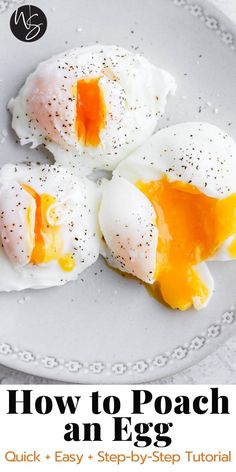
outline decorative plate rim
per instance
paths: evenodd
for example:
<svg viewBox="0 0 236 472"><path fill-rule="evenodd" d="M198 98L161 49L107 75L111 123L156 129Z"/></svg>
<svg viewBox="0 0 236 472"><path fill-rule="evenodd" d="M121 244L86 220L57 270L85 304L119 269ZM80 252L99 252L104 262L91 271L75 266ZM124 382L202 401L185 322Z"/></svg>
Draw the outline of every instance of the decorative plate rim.
<svg viewBox="0 0 236 472"><path fill-rule="evenodd" d="M157 370L158 372L162 368L171 363L183 360L191 353L204 347L216 338L221 335L224 330L235 323L236 317L236 311L235 307L230 307L230 309L224 312L220 319L209 325L205 331L198 335L193 337L190 341L175 347L171 352L167 351L156 355L152 358L144 359L139 359L132 362L124 362L122 361L113 363L99 361L89 362L76 359L72 360L68 360L48 355L40 355L35 353L31 350L22 349L21 347L13 345L0 339L0 354L1 358L11 357L25 364L38 365L48 370L52 370L57 368L66 370L70 374L76 374L80 376L84 374L108 375L114 375L118 377L125 374L143 374L144 372Z"/></svg>
<svg viewBox="0 0 236 472"><path fill-rule="evenodd" d="M232 31L228 31L228 30L215 15L211 15L207 9L207 8L202 6L202 3L191 0L169 0L177 7L181 7L189 12L193 16L199 19L207 28L211 30L221 39L223 43L227 45L231 50L236 51L236 39L235 35ZM227 16L227 20L234 25L234 24ZM214 5L209 3L211 7L217 9ZM223 11L221 15L224 15Z"/></svg>

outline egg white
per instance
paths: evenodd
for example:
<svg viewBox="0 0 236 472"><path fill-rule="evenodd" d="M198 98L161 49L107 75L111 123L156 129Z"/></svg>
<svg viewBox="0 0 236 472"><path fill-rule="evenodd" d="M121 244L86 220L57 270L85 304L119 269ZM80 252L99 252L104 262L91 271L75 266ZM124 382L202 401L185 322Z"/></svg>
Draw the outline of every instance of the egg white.
<svg viewBox="0 0 236 472"><path fill-rule="evenodd" d="M122 177L115 175L112 180L103 184L103 188L101 204L99 214L99 222L105 243L101 246L101 254L107 261L110 266L123 272L131 274L146 283L152 284L156 281L158 230L155 211L152 205L146 196L136 187L131 183ZM214 288L214 281L206 264L204 262L193 267L208 290L208 296L203 304L199 297L193 297L192 301L194 308L198 310L204 308L209 302L212 296Z"/></svg>
<svg viewBox="0 0 236 472"><path fill-rule="evenodd" d="M36 69L27 79L16 98L10 101L9 106L12 113L12 125L18 136L22 145L29 144L34 147L44 144L52 153L58 163L68 166L72 166L78 172L87 173L93 169L101 169L112 170L120 161L141 144L152 134L160 117L164 113L168 93L174 94L176 87L174 78L167 72L152 65L144 57L115 46L105 46L97 44L89 47L72 49L53 57L42 63ZM105 128L99 132L101 143L95 147L82 145L77 138L74 125L75 115L75 98L71 93L72 86L81 78L93 78L100 77L99 84L104 96L106 109L106 121ZM31 110L36 107L38 116Z"/></svg>
<svg viewBox="0 0 236 472"><path fill-rule="evenodd" d="M22 290L28 288L39 289L58 285L62 285L71 280L75 280L82 271L95 262L98 257L101 237L97 216L100 198L100 192L94 183L84 178L79 178L73 175L70 171L59 166L40 165L32 164L21 164L17 165L7 164L0 171L0 240L1 244L0 251L0 291ZM32 205L33 198L21 188L21 184L26 184L32 188L39 194L46 193L56 198L55 209L58 216L58 224L60 228L60 233L64 244L63 253L73 253L75 261L75 269L70 272L65 272L59 265L57 260L38 265L30 263L29 234L29 229L26 223L26 209ZM34 221L32 219L31 231L33 231ZM50 212L48 212L48 222L50 218Z"/></svg>
<svg viewBox="0 0 236 472"><path fill-rule="evenodd" d="M154 276L156 268L156 253L158 237L158 232L156 224L156 217L154 209L148 199L137 188L121 177L114 177L112 181L103 183L103 194L99 214L99 222L105 242L103 249L103 254L106 258L109 264L119 270L133 275L145 282L150 283L154 282Z"/></svg>
<svg viewBox="0 0 236 472"><path fill-rule="evenodd" d="M206 195L220 199L225 198L236 191L236 143L228 134L217 127L211 124L203 122L187 122L165 128L157 132L147 141L134 152L122 163L116 168L115 173L124 177L133 182L140 180L146 182L159 179L165 174L170 181L180 181L186 183L190 183L195 186Z"/></svg>
<svg viewBox="0 0 236 472"><path fill-rule="evenodd" d="M161 179L165 174L170 181L179 181L190 184L198 188L202 192L207 195L218 199L222 199L236 192L236 143L228 134L219 128L211 124L204 122L189 122L187 123L182 123L160 130L155 134L143 145L133 153L123 162L119 164L114 173L121 176L134 183L140 180L146 182ZM210 260L230 260L232 259L227 250L236 235L226 240Z"/></svg>
<svg viewBox="0 0 236 472"><path fill-rule="evenodd" d="M124 190L122 182L126 179L135 188L135 192L141 194L132 204L136 211L132 213L132 218L136 218L136 227L134 223L126 237L135 238L138 224L137 216L139 207L138 198L147 198L135 187L137 181L148 182L160 179L165 175L171 181L179 181L191 184L210 197L222 199L236 192L236 144L228 134L216 127L207 123L195 123L183 123L163 129L155 134L145 143L118 165L109 184L109 194L104 193L102 198L103 220L107 222L111 216L113 205L113 198L119 202L119 206L115 205L112 219L119 222L119 238L123 246L123 251L126 251L128 246L124 237L124 232L121 225L129 223L129 203L131 199L131 190L127 191L124 199L119 200L117 196L123 194ZM148 254L149 260L143 260L144 277L140 277L141 270L137 271L134 265L127 264L119 268L134 274L142 280L152 284L155 279L153 269L156 262L156 253L157 241L155 240L153 251ZM211 298L214 287L214 282L206 263L202 263L194 268L207 288L209 295L204 304L196 297L193 301L193 305L197 310L205 307ZM227 249L235 236L228 238L214 256L213 260L229 260L230 256ZM103 232L108 248L107 253L109 252L111 243L115 237L112 226L103 223ZM142 217L147 226L153 224L153 216L151 211ZM113 261L110 257L110 264L116 266L120 254L118 248L116 253L113 252ZM149 267L152 267L151 277L147 276ZM158 236L158 228L156 228L156 236Z"/></svg>

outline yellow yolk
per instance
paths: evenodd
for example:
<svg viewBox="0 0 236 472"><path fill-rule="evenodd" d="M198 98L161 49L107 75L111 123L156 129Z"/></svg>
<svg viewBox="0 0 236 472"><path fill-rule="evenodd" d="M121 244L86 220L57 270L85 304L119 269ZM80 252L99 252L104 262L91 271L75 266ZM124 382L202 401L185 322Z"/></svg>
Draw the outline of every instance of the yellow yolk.
<svg viewBox="0 0 236 472"><path fill-rule="evenodd" d="M196 265L212 256L225 240L230 236L236 233L236 193L226 198L221 200L207 196L192 185L180 182L170 182L165 176L161 180L147 183L137 182L137 187L145 194L152 204L156 213L159 235L158 239L156 281L150 288L157 299L160 292L164 301L173 308L185 310L191 306L193 297L197 297L201 304L205 302L209 294L207 288L201 280L193 266ZM236 240L234 240L229 249L231 256L236 258Z"/></svg>
<svg viewBox="0 0 236 472"><path fill-rule="evenodd" d="M235 237L230 245L228 249L228 252L231 257L236 258L236 237Z"/></svg>
<svg viewBox="0 0 236 472"><path fill-rule="evenodd" d="M76 98L76 109L75 128L78 139L84 146L96 146L100 144L100 132L105 126L105 118L106 112L104 99L102 91L99 85L99 78L93 78L91 79L82 79L77 81L76 86L72 86L72 93Z"/></svg>
<svg viewBox="0 0 236 472"><path fill-rule="evenodd" d="M69 254L65 254L59 258L59 264L62 269L67 272L71 272L75 267L75 260L72 255L68 253Z"/></svg>
<svg viewBox="0 0 236 472"><path fill-rule="evenodd" d="M36 206L34 230L34 242L30 260L32 264L38 264L47 263L53 260L57 260L61 268L65 271L72 271L75 266L75 262L73 256L69 254L62 255L63 247L63 242L60 236L60 227L57 223L57 217L54 211L49 209L57 201L54 197L48 194L42 194L40 195L28 185L22 184L22 188L30 194L34 198ZM28 225L28 227L31 227L31 209L28 208L26 214ZM47 217L49 210L50 212L50 219L54 222L54 224L50 224Z"/></svg>

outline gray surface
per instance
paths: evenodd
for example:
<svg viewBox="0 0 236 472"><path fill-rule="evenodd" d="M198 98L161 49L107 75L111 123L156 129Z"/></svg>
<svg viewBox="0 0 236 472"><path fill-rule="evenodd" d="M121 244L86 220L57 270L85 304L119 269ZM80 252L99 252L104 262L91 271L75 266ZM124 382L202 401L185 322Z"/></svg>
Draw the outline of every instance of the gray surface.
<svg viewBox="0 0 236 472"><path fill-rule="evenodd" d="M196 366L172 377L170 377L160 382L169 383L235 383L235 369L234 367L236 363L236 344L235 337L227 342L227 344L216 351L216 352ZM4 383L36 382L37 383L39 379L22 375L2 367L2 371L0 377ZM211 106L205 111L205 115L209 115L209 121L213 121L217 124L222 124L222 120L224 120L224 111L225 103L222 104L223 118L221 112L219 117ZM184 100L180 103L185 103L185 93L188 97L188 92L191 92L191 87L186 93L186 89L188 89L188 84L186 80L186 87L178 92L184 94L178 98ZM195 100L187 103L190 108L190 113L193 113L193 108L196 104ZM217 346L222 341L222 338L216 341ZM215 105L215 106L222 101L222 96ZM145 47L150 49L151 45L146 44ZM170 115L169 118L174 120L175 116ZM160 63L164 60L164 56L160 59ZM168 68L168 64L162 64ZM200 356L204 356L205 350ZM25 152L22 149L22 156ZM196 61L196 57L194 55L194 61ZM22 64L22 74L24 68ZM207 100L208 96L207 94L205 100ZM40 379L40 383L42 383L42 379ZM211 88L209 87L208 94ZM201 334L196 331L196 334ZM119 378L116 379L119 383ZM99 377L97 381L99 382Z"/></svg>

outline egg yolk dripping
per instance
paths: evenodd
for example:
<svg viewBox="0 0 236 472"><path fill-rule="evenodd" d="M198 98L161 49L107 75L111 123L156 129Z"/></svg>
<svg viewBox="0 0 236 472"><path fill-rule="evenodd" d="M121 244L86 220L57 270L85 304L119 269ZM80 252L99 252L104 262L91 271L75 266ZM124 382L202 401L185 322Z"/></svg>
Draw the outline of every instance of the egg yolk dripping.
<svg viewBox="0 0 236 472"><path fill-rule="evenodd" d="M76 106L75 129L78 140L85 146L96 146L100 144L100 132L105 126L105 116L106 114L105 103L102 91L99 85L100 78L92 78L90 79L82 79L77 81L76 85L72 87L72 93L76 98Z"/></svg>
<svg viewBox="0 0 236 472"><path fill-rule="evenodd" d="M58 219L53 208L50 211L50 207L55 204L56 200L54 197L48 194L42 194L40 195L28 185L22 184L22 188L34 198L36 206L35 214L34 231L33 249L31 255L30 262L36 265L49 262L56 259L63 270L68 272L73 270L75 266L75 261L72 254L63 254L63 242L60 236L60 227L58 224ZM32 217L31 213L31 209L29 208L26 215L29 228L31 226ZM50 212L50 223L48 220L48 212Z"/></svg>
<svg viewBox="0 0 236 472"><path fill-rule="evenodd" d="M224 241L230 236L236 234L236 193L222 200L207 196L191 184L179 182L171 182L164 176L161 180L148 182L150 183L137 182L137 187L145 194L152 204L155 210L157 219L157 227L159 232L157 252L157 260L156 281L150 288L154 296L161 295L164 301L173 308L185 310L191 306L195 297L202 305L207 300L209 293L208 289L199 276L194 267L214 254ZM231 257L236 257L235 238L228 250Z"/></svg>

